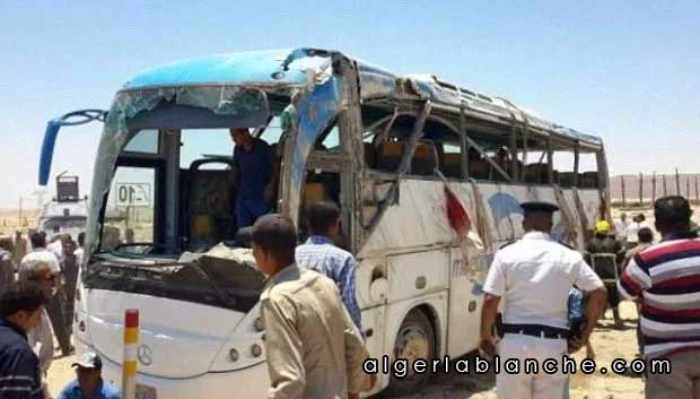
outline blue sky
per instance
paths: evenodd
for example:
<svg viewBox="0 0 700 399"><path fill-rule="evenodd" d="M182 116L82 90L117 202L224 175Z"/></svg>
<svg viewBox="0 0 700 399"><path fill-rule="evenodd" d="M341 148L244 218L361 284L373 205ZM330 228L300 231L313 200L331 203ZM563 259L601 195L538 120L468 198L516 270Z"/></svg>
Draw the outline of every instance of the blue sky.
<svg viewBox="0 0 700 399"><path fill-rule="evenodd" d="M5 180L0 191L0 207L16 206L20 195L27 197L35 189L38 154L46 120L77 108L108 106L115 91L134 73L154 65L188 57L231 51L306 46L334 48L399 73L430 73L485 93L504 96L559 123L604 137L612 173L669 172L678 167L683 171L700 172L700 157L696 155L700 142L700 4L696 1L653 2L557 1L420 2L376 1L310 2L226 1L213 2L169 1L144 2L124 1L110 3L77 1L27 2L0 0L0 110L1 169ZM85 192L91 173L100 126L94 125L64 131L58 142L53 171L57 173L68 169L80 175Z"/></svg>

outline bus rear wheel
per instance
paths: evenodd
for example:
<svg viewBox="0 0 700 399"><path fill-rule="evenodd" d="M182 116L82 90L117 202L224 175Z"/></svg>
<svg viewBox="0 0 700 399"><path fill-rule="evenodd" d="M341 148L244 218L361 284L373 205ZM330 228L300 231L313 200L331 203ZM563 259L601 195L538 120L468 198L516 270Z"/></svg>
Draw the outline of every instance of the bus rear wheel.
<svg viewBox="0 0 700 399"><path fill-rule="evenodd" d="M393 361L406 361L405 377L397 376L395 372L391 374L389 386L386 391L386 396L400 396L413 394L428 382L431 372L416 373L413 367L413 362L419 359L425 360L428 364L428 370L432 360L435 356L435 333L431 322L424 312L418 309L413 309L403 321L396 336L393 353Z"/></svg>

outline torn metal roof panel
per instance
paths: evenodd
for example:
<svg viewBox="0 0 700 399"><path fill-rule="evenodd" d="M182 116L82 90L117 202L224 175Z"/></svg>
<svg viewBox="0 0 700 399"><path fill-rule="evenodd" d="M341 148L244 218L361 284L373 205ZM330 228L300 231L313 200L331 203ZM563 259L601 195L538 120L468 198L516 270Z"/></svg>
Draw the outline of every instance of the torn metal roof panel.
<svg viewBox="0 0 700 399"><path fill-rule="evenodd" d="M307 48L255 51L215 55L185 60L149 69L135 76L124 85L123 90L127 91L151 88L193 86L250 86L275 88L285 90L310 86L318 82L320 76L329 72L329 55L338 53L333 51ZM547 120L503 98L486 95L471 89L462 88L452 83L443 81L432 75L414 75L400 76L378 67L357 59L360 76L360 92L363 100L400 97L405 95L406 85L417 98L430 99L433 104L459 108L463 106L472 117L496 118L506 124L516 123L536 128L540 134L552 134L598 146L603 144L599 137L582 133Z"/></svg>
<svg viewBox="0 0 700 399"><path fill-rule="evenodd" d="M307 74L308 66L302 64L298 67L292 64L288 70L281 73L281 66L292 50L270 50L268 51L256 51L214 55L184 60L152 68L142 72L129 80L124 86L123 90L129 90L162 87L219 85L223 86L244 85L286 85L293 86L306 85L310 79Z"/></svg>

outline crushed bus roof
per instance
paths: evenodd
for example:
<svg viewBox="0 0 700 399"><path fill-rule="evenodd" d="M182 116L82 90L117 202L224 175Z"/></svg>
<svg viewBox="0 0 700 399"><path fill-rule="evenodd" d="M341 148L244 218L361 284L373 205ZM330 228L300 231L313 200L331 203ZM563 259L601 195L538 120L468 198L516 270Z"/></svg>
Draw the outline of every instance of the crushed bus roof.
<svg viewBox="0 0 700 399"><path fill-rule="evenodd" d="M122 89L127 91L154 88L188 86L247 86L276 88L282 90L307 87L318 81L320 75L329 73L330 62L327 56L333 51L300 48L293 50L266 50L214 55L175 62L147 70L130 79ZM599 137L574 130L544 119L504 98L487 95L440 80L433 75L414 75L400 76L356 59L359 68L361 97L365 101L394 98L407 95L407 86L411 95L430 100L434 104L445 106L458 112L461 106L471 117L489 119L500 123L525 125L540 134L559 136L597 147L602 147L602 141Z"/></svg>

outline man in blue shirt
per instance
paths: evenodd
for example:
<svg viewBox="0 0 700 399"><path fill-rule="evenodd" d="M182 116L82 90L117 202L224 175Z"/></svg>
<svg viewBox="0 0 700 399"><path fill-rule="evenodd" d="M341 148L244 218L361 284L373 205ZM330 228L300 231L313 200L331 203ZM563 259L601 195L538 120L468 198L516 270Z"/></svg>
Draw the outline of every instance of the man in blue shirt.
<svg viewBox="0 0 700 399"><path fill-rule="evenodd" d="M352 254L334 245L334 241L340 237L340 210L334 202L322 201L309 206L307 220L310 236L304 244L297 247L296 252L296 263L300 267L314 270L327 276L336 283L344 303L353 321L361 332L361 313L356 300L355 289L355 272L357 263Z"/></svg>
<svg viewBox="0 0 700 399"><path fill-rule="evenodd" d="M261 139L252 136L246 127L230 129L231 138L235 144L233 155L234 168L233 173L234 187L236 191L236 198L235 213L239 229L253 225L257 218L269 212L269 203L272 199L274 181L273 176L273 155L269 145Z"/></svg>
<svg viewBox="0 0 700 399"><path fill-rule="evenodd" d="M102 361L100 357L94 352L86 352L71 366L76 368L77 379L69 383L58 396L58 399L118 399L121 397L119 391L114 387L108 383L104 382L101 375Z"/></svg>
<svg viewBox="0 0 700 399"><path fill-rule="evenodd" d="M45 392L42 384L38 358L28 343L26 334L41 322L41 317L46 299L40 287L33 283L21 282L5 287L0 296L0 396L4 399L45 399Z"/></svg>

